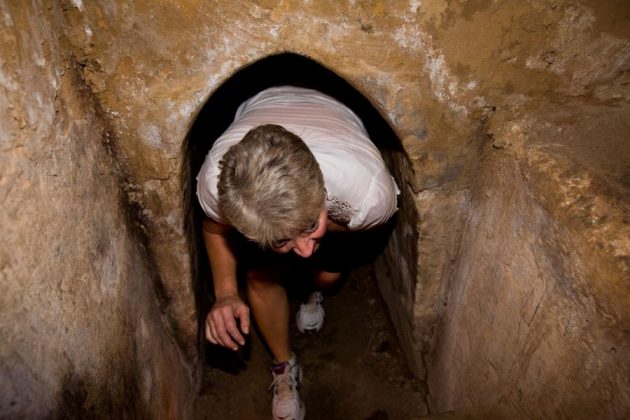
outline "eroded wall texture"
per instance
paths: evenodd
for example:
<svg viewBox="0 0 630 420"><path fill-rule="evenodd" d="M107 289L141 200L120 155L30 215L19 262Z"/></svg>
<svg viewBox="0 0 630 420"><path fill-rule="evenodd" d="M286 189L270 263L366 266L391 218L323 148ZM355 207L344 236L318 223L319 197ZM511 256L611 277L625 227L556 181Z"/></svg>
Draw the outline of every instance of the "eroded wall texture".
<svg viewBox="0 0 630 420"><path fill-rule="evenodd" d="M57 402L64 371L98 372L108 358L165 368L164 360L180 360L168 366L194 387L197 324L186 198L192 182L185 155L187 134L198 112L213 92L240 69L269 55L287 52L303 55L333 70L368 98L401 139L405 152L387 155L402 191L398 224L385 255L376 263L381 290L413 371L428 383L430 409L435 413L478 408L525 417L625 417L630 407L629 267L628 188L630 71L630 7L626 1L509 0L363 1L223 1L137 2L62 0L55 2L2 2L2 115L2 195L7 217L3 217L2 281L10 292L2 295L2 327L12 339L2 347L3 372L26 379L13 394L47 395ZM162 375L135 377L138 393L172 386ZM137 234L119 207L134 207L141 231ZM142 357L164 357L150 362L137 358L139 342L148 344ZM149 350L155 337L168 343L157 354ZM86 329L95 346L78 346ZM47 366L43 373L22 372L37 363ZM51 328L59 333L42 343L39 335ZM151 331L140 341L141 319ZM97 302L107 308L107 316L92 310ZM185 401L183 395L171 394L173 404Z"/></svg>
<svg viewBox="0 0 630 420"><path fill-rule="evenodd" d="M0 194L2 205L0 255L0 336L0 418L182 418L188 415L194 367L175 342L173 327L163 318L158 277L141 224L142 217L121 188L127 180L125 170L116 160L115 141L104 121L99 107L83 79L82 68L64 41L61 8L20 2L1 6L0 129L2 135Z"/></svg>

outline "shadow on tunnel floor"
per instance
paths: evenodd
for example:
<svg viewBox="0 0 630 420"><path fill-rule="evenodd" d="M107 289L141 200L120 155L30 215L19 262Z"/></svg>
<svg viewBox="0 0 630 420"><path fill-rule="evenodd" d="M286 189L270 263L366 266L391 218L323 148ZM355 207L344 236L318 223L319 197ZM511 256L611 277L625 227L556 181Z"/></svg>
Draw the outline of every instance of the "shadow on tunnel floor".
<svg viewBox="0 0 630 420"><path fill-rule="evenodd" d="M316 334L306 335L298 333L294 319L298 302L291 302L291 338L294 349L304 370L303 386L301 394L306 406L307 419L412 419L427 414L423 384L412 376L408 369L377 289L371 264L352 270L346 283L337 293L325 299L326 321L323 330ZM245 352L228 355L238 364L238 369L231 371L206 365L202 389L195 406L196 419L200 420L221 418L242 419L270 418L272 394L267 390L272 378L269 369L271 359L257 334L250 334Z"/></svg>

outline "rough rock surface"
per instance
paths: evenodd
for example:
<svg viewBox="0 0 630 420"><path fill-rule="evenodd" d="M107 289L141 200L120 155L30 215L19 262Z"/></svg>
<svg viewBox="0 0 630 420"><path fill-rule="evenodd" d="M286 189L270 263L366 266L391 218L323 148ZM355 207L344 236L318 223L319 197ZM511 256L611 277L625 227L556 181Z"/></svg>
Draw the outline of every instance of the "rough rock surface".
<svg viewBox="0 0 630 420"><path fill-rule="evenodd" d="M43 8L2 4L0 94L0 124L2 135L0 193L2 205L0 257L0 337L0 418L112 418L172 418L185 416L192 409L187 403L191 387L190 366L175 342L174 329L163 318L158 273L154 266L141 224L142 216L120 187L126 182L125 170L116 160L114 141L90 92L82 79L81 69L54 34L61 33L58 16Z"/></svg>
<svg viewBox="0 0 630 420"><path fill-rule="evenodd" d="M2 199L6 209L2 224L2 282L10 292L3 294L1 328L36 331L3 347L3 370L32 364L51 348L59 349L54 361L86 366L56 338L44 347L35 337L62 313L87 324L90 317L61 300L61 290L83 290L79 303L89 302L81 278L118 279L112 283L117 293L110 299L107 285L93 296L134 319L149 309L132 309L122 304L132 286L148 288L132 299L161 312L155 330L170 334L183 361L170 367L194 376L197 341L196 280L196 244L186 228L194 174L189 173L187 134L204 103L229 78L252 63L269 55L287 52L301 54L333 70L365 96L399 136L405 153L385 151L402 191L399 220L388 249L376 266L381 287L411 367L428 385L432 412L496 406L531 417L553 414L563 416L599 412L621 417L629 411L628 320L628 123L630 92L630 7L623 1L514 0L352 1L137 2L63 0L29 5L1 2L2 60L0 64L2 155ZM118 186L129 204L140 211L148 258L119 226ZM104 230L110 259L120 272L91 274L106 257L89 257L99 228ZM40 392L42 384L59 383L60 370L51 370L17 388ZM94 97L96 114L84 118L87 106L66 107L63 99L73 95ZM71 213L69 209L92 202L79 193L84 190L105 200L98 210ZM101 143L64 140L98 135L101 124L108 140L105 154ZM147 267L145 275L122 269L136 255ZM67 82L70 93L63 93L62 73L67 66L79 72ZM55 252L69 256L66 270L57 269ZM96 317L102 330L121 323ZM123 352L86 350L90 357ZM77 326L68 333L76 341L83 330ZM44 176L61 165L64 176ZM123 167L124 179L109 170ZM22 363L9 362L24 352ZM37 304L56 297L56 304ZM154 376L147 383L165 384ZM55 210L69 216L60 221Z"/></svg>

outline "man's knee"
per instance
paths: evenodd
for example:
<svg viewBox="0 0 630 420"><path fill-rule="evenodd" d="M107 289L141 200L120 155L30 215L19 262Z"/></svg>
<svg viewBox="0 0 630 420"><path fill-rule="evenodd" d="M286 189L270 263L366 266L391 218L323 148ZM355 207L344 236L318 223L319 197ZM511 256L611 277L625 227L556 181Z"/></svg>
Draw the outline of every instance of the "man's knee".
<svg viewBox="0 0 630 420"><path fill-rule="evenodd" d="M316 280L318 287L326 287L331 286L339 280L341 276L341 272L334 272L320 271L317 275Z"/></svg>

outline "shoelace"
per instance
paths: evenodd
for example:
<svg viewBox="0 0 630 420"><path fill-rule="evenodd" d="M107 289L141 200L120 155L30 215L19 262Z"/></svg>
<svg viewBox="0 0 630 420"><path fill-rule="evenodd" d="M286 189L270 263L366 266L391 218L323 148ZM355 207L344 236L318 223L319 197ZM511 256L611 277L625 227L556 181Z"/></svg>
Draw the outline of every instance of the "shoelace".
<svg viewBox="0 0 630 420"><path fill-rule="evenodd" d="M280 393L282 385L286 385L290 391L296 386L296 382L291 372L292 368L288 368L290 369L286 372L281 374L275 375L272 382L268 388L270 390L274 388L277 390L276 394L279 395L287 394L286 392Z"/></svg>
<svg viewBox="0 0 630 420"><path fill-rule="evenodd" d="M319 292L315 292L313 293L312 293L308 300L307 304L315 304L315 305L320 303L323 301L323 297L321 293Z"/></svg>

